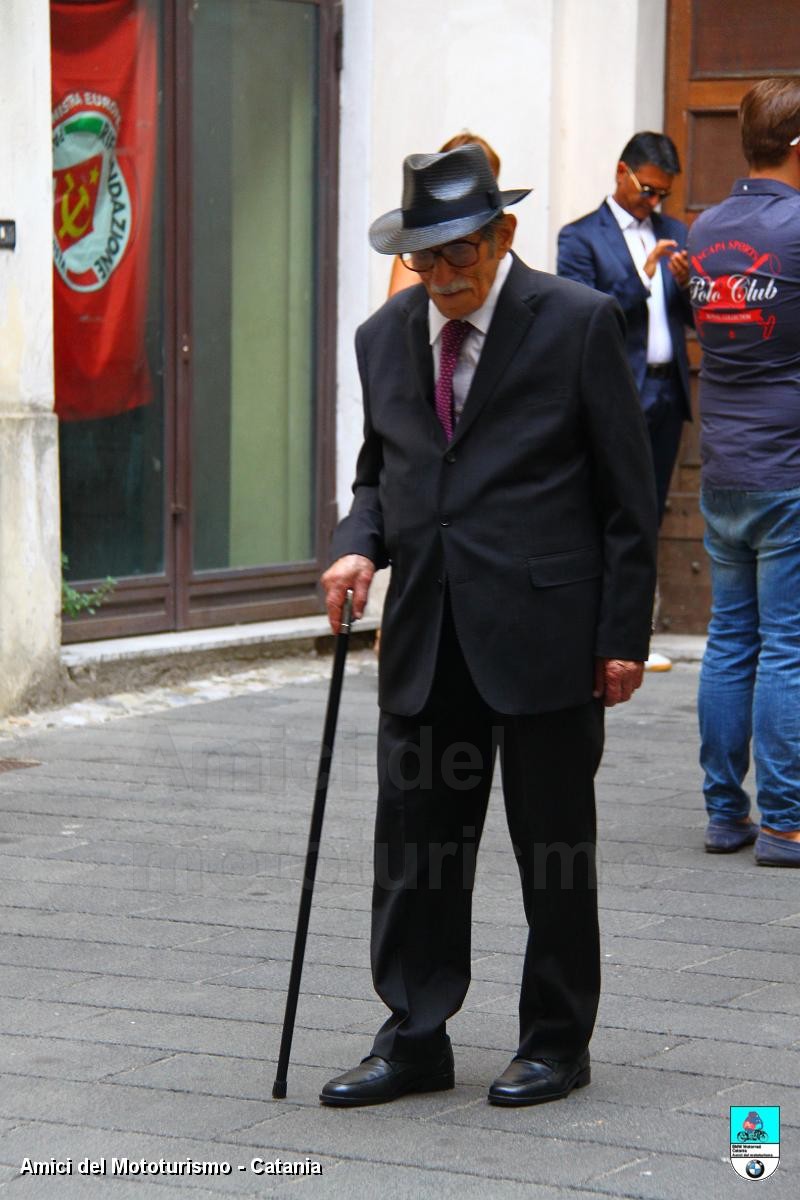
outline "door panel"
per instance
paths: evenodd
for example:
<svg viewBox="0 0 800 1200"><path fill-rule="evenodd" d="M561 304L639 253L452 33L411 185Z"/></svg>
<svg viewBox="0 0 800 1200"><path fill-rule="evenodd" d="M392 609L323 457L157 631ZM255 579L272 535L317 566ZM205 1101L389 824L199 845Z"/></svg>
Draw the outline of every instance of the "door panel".
<svg viewBox="0 0 800 1200"><path fill-rule="evenodd" d="M798 10L795 0L771 0L766 4L750 0L693 0L691 7L691 79L740 77L754 80L774 74L795 74L798 70L797 45L791 25L797 22Z"/></svg>
<svg viewBox="0 0 800 1200"><path fill-rule="evenodd" d="M165 371L164 168L163 4L158 0L110 0L104 5L55 2L51 6L53 130L55 390L59 427L62 540L67 580L125 579L97 616L98 633L126 610L138 632L163 627L173 616L169 563L171 547L165 516L166 499L171 482L168 469ZM84 622L65 624L65 641L82 635Z"/></svg>
<svg viewBox="0 0 800 1200"><path fill-rule="evenodd" d="M775 74L800 74L800 24L796 0L772 0L768 6L749 0L669 0L665 113L665 131L676 141L684 171L676 178L666 210L690 224L698 212L727 197L733 181L747 172L740 145L737 113L741 98L758 79ZM689 355L692 374L694 423L685 428L660 539L661 628L676 632L705 633L710 606L710 579L702 541L703 524L699 509L700 471L700 432L697 385L701 354L696 338L690 334Z"/></svg>
<svg viewBox="0 0 800 1200"><path fill-rule="evenodd" d="M192 378L192 436L193 564L195 571L246 568L311 560L314 554L314 389L315 207L314 181L317 153L316 67L318 27L316 6L279 0L232 0L223 6L203 5L195 12L193 24L193 197L192 341L196 348Z"/></svg>

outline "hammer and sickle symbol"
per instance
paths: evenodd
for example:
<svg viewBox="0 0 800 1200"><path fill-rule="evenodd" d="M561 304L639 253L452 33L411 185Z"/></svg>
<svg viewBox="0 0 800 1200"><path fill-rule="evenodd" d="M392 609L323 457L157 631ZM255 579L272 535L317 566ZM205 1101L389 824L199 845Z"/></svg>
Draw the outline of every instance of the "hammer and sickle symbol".
<svg viewBox="0 0 800 1200"><path fill-rule="evenodd" d="M66 236L75 239L82 237L88 229L91 222L91 211L87 216L83 224L78 224L77 219L83 210L90 207L90 196L88 190L82 184L77 187L78 197L70 208L72 194L76 187L72 172L66 172L65 177L67 187L61 198L61 213L62 223L58 233L59 238Z"/></svg>

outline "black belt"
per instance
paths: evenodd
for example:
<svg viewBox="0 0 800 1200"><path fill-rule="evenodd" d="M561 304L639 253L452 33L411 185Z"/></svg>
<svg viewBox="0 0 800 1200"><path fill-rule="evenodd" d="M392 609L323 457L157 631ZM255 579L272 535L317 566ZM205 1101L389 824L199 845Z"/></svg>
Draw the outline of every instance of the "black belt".
<svg viewBox="0 0 800 1200"><path fill-rule="evenodd" d="M652 364L648 364L646 368L646 376L650 378L663 379L667 379L672 376L674 368L673 362L668 363Z"/></svg>

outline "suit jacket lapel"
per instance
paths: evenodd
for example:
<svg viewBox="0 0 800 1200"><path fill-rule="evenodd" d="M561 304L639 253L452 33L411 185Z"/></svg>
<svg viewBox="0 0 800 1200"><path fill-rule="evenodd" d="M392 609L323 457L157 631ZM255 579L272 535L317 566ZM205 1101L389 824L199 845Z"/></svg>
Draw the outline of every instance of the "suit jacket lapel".
<svg viewBox="0 0 800 1200"><path fill-rule="evenodd" d="M515 257L511 271L501 291L464 407L454 433L453 442L459 441L471 426L497 386L509 362L513 358L533 319L531 302L535 295L534 274Z"/></svg>
<svg viewBox="0 0 800 1200"><path fill-rule="evenodd" d="M422 285L409 291L409 306L407 310L406 331L406 343L417 388L419 401L434 431L444 446L445 436L435 412L434 397L434 389L433 358L430 343L428 315L428 297Z"/></svg>
<svg viewBox="0 0 800 1200"><path fill-rule="evenodd" d="M636 269L624 235L608 205L605 200L598 211L601 223L604 230L609 248L618 260L626 273Z"/></svg>

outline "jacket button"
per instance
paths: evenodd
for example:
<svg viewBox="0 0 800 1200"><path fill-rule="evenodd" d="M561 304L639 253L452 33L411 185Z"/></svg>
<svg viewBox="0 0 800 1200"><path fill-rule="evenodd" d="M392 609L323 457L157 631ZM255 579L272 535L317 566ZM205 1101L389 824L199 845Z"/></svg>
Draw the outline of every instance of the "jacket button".
<svg viewBox="0 0 800 1200"><path fill-rule="evenodd" d="M445 461L450 464L454 463L456 460L456 454L452 451L448 451L445 455Z"/></svg>
<svg viewBox="0 0 800 1200"><path fill-rule="evenodd" d="M451 523L449 518L443 517L440 521L440 525L443 527L448 527Z"/></svg>

